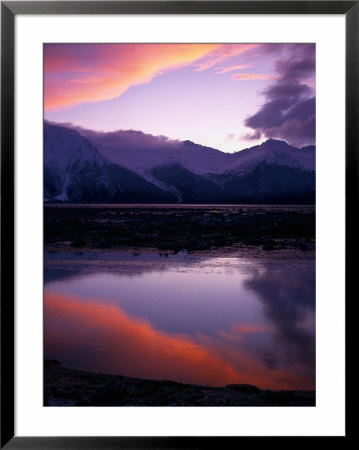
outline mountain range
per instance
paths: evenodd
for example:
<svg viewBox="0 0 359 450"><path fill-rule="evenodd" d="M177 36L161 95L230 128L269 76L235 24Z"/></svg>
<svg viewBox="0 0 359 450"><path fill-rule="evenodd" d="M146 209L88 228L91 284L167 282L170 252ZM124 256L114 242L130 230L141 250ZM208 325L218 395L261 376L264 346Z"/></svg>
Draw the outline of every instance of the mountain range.
<svg viewBox="0 0 359 450"><path fill-rule="evenodd" d="M122 130L114 132L97 132L68 125L56 124L44 121L44 197L46 202L91 203L203 203L252 204L256 203L287 204L313 204L315 200L315 146L296 148L283 141L271 139L259 145L230 154L208 147L201 146L190 141L174 141L162 136L155 136L132 130Z"/></svg>

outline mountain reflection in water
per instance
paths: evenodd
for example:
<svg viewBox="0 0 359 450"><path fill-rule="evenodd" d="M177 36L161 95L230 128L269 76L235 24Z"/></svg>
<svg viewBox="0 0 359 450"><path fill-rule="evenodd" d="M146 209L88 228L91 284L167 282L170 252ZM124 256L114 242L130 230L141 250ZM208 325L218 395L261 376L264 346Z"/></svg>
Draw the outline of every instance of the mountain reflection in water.
<svg viewBox="0 0 359 450"><path fill-rule="evenodd" d="M315 389L315 262L311 260L289 261L264 261L233 258L202 258L191 255L175 255L161 258L157 255L97 255L69 254L45 254L45 357L57 359L66 365L99 372L117 374L141 378L168 379L182 382L218 386L234 383L249 383L264 389Z"/></svg>

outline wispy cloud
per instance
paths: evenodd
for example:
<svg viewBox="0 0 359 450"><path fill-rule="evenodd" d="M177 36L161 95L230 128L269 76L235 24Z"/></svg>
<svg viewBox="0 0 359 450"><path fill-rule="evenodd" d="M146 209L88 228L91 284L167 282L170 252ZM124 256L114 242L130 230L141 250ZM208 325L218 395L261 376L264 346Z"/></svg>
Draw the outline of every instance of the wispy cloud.
<svg viewBox="0 0 359 450"><path fill-rule="evenodd" d="M271 75L254 73L236 73L231 76L232 81L240 81L261 80L274 80L279 78L279 77L275 75Z"/></svg>
<svg viewBox="0 0 359 450"><path fill-rule="evenodd" d="M201 71L209 69L215 66L232 57L240 55L259 46L259 44L223 44L214 50L204 58L203 58L195 63L196 71Z"/></svg>
<svg viewBox="0 0 359 450"><path fill-rule="evenodd" d="M243 64L241 65L237 65L233 66L225 67L221 69L217 72L216 73L217 75L222 74L224 74L235 70L239 70L246 69L252 67L249 65Z"/></svg>

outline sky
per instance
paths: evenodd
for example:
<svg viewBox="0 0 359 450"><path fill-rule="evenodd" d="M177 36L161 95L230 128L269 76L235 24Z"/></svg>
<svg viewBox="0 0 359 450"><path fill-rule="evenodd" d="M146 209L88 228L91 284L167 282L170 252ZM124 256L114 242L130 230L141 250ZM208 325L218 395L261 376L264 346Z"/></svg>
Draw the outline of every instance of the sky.
<svg viewBox="0 0 359 450"><path fill-rule="evenodd" d="M174 140L188 140L227 152L234 152L260 143L270 138L283 140L297 147L315 144L315 44L274 44L246 43L242 44L44 44L44 109L45 119L59 123L67 123L97 131L137 130L156 136L165 136Z"/></svg>

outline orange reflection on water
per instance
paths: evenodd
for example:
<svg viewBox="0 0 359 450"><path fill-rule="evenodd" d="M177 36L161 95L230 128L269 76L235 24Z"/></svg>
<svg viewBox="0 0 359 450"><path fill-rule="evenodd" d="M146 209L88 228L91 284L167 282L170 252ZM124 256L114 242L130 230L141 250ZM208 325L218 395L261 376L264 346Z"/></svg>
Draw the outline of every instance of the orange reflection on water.
<svg viewBox="0 0 359 450"><path fill-rule="evenodd" d="M312 381L289 370L282 368L274 370L269 369L260 361L231 346L225 347L223 341L214 343L212 338L190 336L183 334L167 333L157 329L149 322L137 317L131 317L120 307L73 296L65 296L50 292L45 292L45 357L58 359L65 364L94 371L144 378L177 380L182 382L220 386L232 383L249 383L264 388L278 389L313 388Z"/></svg>
<svg viewBox="0 0 359 450"><path fill-rule="evenodd" d="M232 331L245 334L250 333L257 333L266 331L267 328L261 325L254 325L247 324L243 325L235 325L231 327L231 329Z"/></svg>

